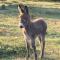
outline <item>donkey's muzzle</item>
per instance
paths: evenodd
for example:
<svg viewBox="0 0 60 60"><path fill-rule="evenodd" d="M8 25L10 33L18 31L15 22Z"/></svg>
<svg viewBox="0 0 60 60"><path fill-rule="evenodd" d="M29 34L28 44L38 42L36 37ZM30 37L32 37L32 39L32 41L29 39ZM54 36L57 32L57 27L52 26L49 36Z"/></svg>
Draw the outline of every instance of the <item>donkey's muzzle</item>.
<svg viewBox="0 0 60 60"><path fill-rule="evenodd" d="M24 27L22 23L19 23L19 27L22 28Z"/></svg>
<svg viewBox="0 0 60 60"><path fill-rule="evenodd" d="M21 28L23 28L22 24L20 27Z"/></svg>

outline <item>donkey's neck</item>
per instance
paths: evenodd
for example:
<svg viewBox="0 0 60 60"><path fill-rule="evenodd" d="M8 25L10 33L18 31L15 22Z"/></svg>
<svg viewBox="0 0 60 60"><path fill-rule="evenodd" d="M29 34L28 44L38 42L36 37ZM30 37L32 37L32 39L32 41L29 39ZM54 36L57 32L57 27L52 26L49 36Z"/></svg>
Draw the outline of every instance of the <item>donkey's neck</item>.
<svg viewBox="0 0 60 60"><path fill-rule="evenodd" d="M28 21L26 22L28 22L26 27L25 28L27 32L28 33L33 32L32 29L33 31L33 27L32 22L30 18L30 15L28 14L29 15L25 14L21 17L24 17L22 18Z"/></svg>
<svg viewBox="0 0 60 60"><path fill-rule="evenodd" d="M32 22L30 20L30 23L28 25L26 29L26 33L30 34L31 35L35 34L34 33L34 27Z"/></svg>

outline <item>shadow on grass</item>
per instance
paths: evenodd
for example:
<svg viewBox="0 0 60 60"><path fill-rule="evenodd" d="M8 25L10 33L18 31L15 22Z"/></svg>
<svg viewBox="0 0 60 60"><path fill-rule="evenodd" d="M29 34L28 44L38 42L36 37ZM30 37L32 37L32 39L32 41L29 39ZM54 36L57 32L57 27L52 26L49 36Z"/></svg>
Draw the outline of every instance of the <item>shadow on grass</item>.
<svg viewBox="0 0 60 60"><path fill-rule="evenodd" d="M14 59L18 57L19 58L25 58L27 54L27 51L25 46L18 46L20 47L15 46L15 47L8 45L3 45L1 42L0 44L0 59L7 59L7 58L11 59L15 58ZM43 60L55 60L55 57L51 57L51 55L50 55L46 52L45 56ZM31 60L34 56L33 55L33 49L30 49L30 53L31 57L30 56ZM39 58L38 60L42 59L39 57L41 54L40 55L41 51L39 50L37 50L37 53Z"/></svg>
<svg viewBox="0 0 60 60"><path fill-rule="evenodd" d="M60 9L56 8L49 8L43 7L45 8L41 7L34 7L30 6L30 12L32 16L32 17L36 17L36 16L40 17L51 18L57 18L55 19L60 18Z"/></svg>
<svg viewBox="0 0 60 60"><path fill-rule="evenodd" d="M8 59L6 58L13 59L14 58L15 60L18 56L18 58L25 58L27 54L27 51L25 47L17 47L13 48L13 47L6 45L8 46L6 46L2 48L1 46L0 51L0 59ZM31 48L31 52L32 54L32 50Z"/></svg>
<svg viewBox="0 0 60 60"><path fill-rule="evenodd" d="M54 18L60 18L60 9L56 8L49 8L43 7L45 8L41 7L33 7L29 5L27 6L29 6L29 10L32 17L32 18L41 17ZM15 4L13 3L10 4L9 2L7 6L6 5L7 10L6 11L0 10L1 11L0 14L3 14L9 16L17 16L18 14L18 3ZM1 5L0 7L1 9Z"/></svg>
<svg viewBox="0 0 60 60"><path fill-rule="evenodd" d="M20 57L25 57L26 55L26 48L24 47L19 47L21 48L17 47L13 48L12 46L8 46L8 45L0 48L0 58L4 57L2 58L12 56L17 56L18 55Z"/></svg>
<svg viewBox="0 0 60 60"><path fill-rule="evenodd" d="M14 16L12 17L18 16L18 6L17 8L18 4L8 3L6 7L5 5L6 9L2 10L0 5L0 14L10 17Z"/></svg>

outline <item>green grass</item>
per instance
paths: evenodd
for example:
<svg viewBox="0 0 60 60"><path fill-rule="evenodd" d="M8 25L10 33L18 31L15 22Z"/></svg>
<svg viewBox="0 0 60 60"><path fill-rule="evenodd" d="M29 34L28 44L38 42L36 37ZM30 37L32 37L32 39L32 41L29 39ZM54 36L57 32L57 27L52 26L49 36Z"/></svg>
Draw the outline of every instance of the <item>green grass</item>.
<svg viewBox="0 0 60 60"><path fill-rule="evenodd" d="M17 59L25 60L26 55L27 51L26 53L26 46L25 48L26 44L26 43L24 39L23 40L23 36L21 30L18 25L19 23L19 19L18 15L19 15L18 11L17 6L18 3L14 3L16 4L12 3L13 4L10 3L7 4L6 2L6 10L1 10L1 4L0 7L0 60L19 60ZM48 26L46 38L46 43L45 52L45 56L44 60L59 60L60 58L60 7L59 3L54 3L56 2L51 3L47 2L39 2L39 4L36 3L38 2L30 2L32 3L28 2L29 3L25 2L24 4L28 5L31 17L32 17L32 19L40 17L44 17L46 21ZM37 43L36 44L37 48L38 58L40 60L40 53L41 51L38 39L36 39ZM30 59L33 60L34 60L34 57L32 53L33 50L31 48L31 55Z"/></svg>

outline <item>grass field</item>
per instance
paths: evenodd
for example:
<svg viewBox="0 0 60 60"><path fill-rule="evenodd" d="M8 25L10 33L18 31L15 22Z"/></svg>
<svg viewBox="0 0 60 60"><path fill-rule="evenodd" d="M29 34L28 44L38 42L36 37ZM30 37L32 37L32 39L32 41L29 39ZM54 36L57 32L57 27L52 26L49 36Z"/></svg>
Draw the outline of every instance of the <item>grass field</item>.
<svg viewBox="0 0 60 60"><path fill-rule="evenodd" d="M18 25L19 25L19 15L17 7L18 3L16 2L11 2L9 3L10 2L6 3L5 2L6 8L5 10L1 10L1 4L0 7L0 60L25 60L26 54L26 49L25 47L26 43L24 39L23 40L23 36L21 30ZM28 5L31 17L33 19L41 17L45 18L46 21L48 26L46 38L46 43L45 52L45 56L44 60L60 60L60 3L52 2L54 3L50 2L22 2L27 5ZM36 39L37 43L36 42L38 56L38 60L40 60L40 51L41 51L38 39ZM32 56L31 54L30 60L34 60L34 57L31 51Z"/></svg>

